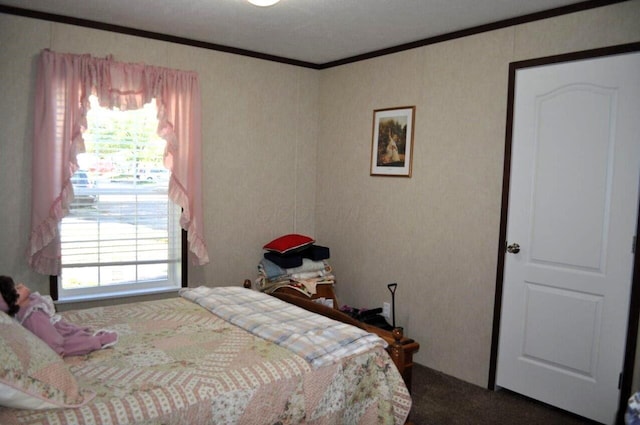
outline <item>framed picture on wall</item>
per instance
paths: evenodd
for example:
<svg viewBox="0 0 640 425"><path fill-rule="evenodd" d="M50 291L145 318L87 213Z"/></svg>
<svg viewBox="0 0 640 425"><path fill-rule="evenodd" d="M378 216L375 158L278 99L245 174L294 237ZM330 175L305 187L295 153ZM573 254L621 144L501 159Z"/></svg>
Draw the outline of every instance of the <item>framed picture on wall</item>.
<svg viewBox="0 0 640 425"><path fill-rule="evenodd" d="M370 176L388 176L411 177L412 169L413 133L415 113L415 106L409 106L374 110Z"/></svg>

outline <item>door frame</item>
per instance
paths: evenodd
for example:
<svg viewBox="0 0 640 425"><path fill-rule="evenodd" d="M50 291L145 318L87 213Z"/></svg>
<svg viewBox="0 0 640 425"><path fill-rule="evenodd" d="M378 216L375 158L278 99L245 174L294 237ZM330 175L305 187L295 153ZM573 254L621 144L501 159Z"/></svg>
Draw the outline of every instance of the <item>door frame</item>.
<svg viewBox="0 0 640 425"><path fill-rule="evenodd" d="M520 69L537 66L554 64L640 51L640 42L614 46L520 61L509 63L509 70L506 127L504 155L501 215L497 259L496 286L494 301L493 325L488 385L489 390L496 390L496 381L498 350L503 288L507 221L510 184L511 158L516 73ZM636 250L634 256L633 272L627 330L623 369L620 384L620 397L616 423L622 423L628 399L631 395L640 317L640 256ZM637 219L637 233L640 233L640 207Z"/></svg>

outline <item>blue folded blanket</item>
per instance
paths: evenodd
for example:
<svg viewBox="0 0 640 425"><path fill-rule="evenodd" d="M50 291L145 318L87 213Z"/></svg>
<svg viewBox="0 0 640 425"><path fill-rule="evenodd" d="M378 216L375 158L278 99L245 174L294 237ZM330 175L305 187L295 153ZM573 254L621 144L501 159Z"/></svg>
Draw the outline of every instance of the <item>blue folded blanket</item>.
<svg viewBox="0 0 640 425"><path fill-rule="evenodd" d="M314 261L319 261L324 260L330 258L330 251L328 247L321 246L317 245L311 245L305 250L300 253L304 258L308 258Z"/></svg>
<svg viewBox="0 0 640 425"><path fill-rule="evenodd" d="M269 261L282 268L292 268L301 266L303 262L303 258L301 255L297 254L285 256L272 252L264 252L264 258Z"/></svg>

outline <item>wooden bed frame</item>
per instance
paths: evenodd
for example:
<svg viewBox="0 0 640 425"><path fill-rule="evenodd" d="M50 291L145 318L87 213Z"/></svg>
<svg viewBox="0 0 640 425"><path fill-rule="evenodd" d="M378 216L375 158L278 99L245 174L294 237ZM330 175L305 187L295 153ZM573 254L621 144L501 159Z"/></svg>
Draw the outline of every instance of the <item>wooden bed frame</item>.
<svg viewBox="0 0 640 425"><path fill-rule="evenodd" d="M326 306L313 301L302 296L281 292L275 292L270 295L310 311L323 315L332 319L358 327L372 333L376 334L385 340L388 344L387 350L402 376L409 391L411 393L412 360L413 354L419 350L419 344L413 340L404 337L402 328L397 327L393 331L389 331L360 322L337 309ZM244 281L243 287L252 289L252 282L248 279Z"/></svg>

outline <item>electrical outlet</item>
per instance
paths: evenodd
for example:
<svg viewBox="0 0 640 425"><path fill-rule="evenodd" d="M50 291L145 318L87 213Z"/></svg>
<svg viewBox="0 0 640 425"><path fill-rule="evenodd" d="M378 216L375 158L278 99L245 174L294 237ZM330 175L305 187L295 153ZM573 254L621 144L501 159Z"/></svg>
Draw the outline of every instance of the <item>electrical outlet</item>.
<svg viewBox="0 0 640 425"><path fill-rule="evenodd" d="M387 318L390 318L391 312L390 303L386 302L383 303L382 311L382 315Z"/></svg>

